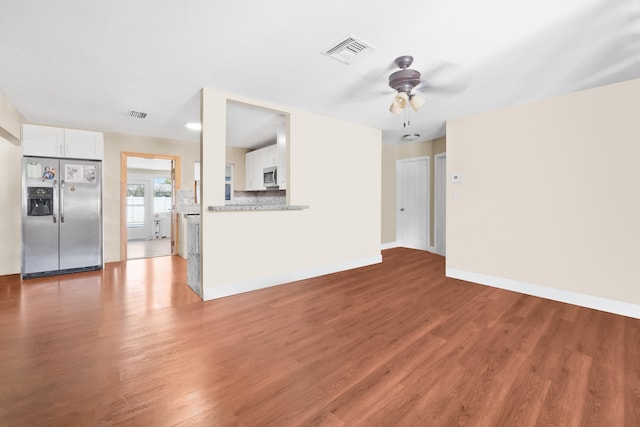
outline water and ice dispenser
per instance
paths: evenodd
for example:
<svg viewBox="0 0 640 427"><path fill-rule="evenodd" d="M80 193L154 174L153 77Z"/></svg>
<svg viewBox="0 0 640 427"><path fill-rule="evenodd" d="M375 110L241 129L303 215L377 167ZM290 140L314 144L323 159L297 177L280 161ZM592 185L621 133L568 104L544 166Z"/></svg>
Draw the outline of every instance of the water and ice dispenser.
<svg viewBox="0 0 640 427"><path fill-rule="evenodd" d="M53 187L27 187L27 216L42 216L53 215Z"/></svg>

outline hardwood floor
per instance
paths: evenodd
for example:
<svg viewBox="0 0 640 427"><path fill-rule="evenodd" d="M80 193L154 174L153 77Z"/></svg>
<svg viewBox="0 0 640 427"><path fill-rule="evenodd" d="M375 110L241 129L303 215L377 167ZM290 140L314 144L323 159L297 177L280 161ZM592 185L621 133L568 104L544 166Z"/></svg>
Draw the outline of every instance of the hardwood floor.
<svg viewBox="0 0 640 427"><path fill-rule="evenodd" d="M384 250L381 264L202 303L185 284L185 261L178 257L163 257L110 264L102 271L20 281L17 276L0 278L0 426L99 426L108 425L147 426L453 426L640 426L640 321L629 318L445 278L443 257L409 249Z"/></svg>
<svg viewBox="0 0 640 427"><path fill-rule="evenodd" d="M171 255L171 238L163 238L161 239L139 240L129 240L127 243L127 256L129 260L133 259L146 258Z"/></svg>

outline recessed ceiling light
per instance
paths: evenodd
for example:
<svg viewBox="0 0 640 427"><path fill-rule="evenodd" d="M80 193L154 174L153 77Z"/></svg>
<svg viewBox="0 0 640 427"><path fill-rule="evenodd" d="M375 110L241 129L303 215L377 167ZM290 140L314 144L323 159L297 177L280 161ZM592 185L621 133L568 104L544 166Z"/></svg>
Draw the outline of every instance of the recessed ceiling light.
<svg viewBox="0 0 640 427"><path fill-rule="evenodd" d="M187 122L189 123L185 123L185 127L191 130L195 130L200 131L202 128L201 124L196 122Z"/></svg>

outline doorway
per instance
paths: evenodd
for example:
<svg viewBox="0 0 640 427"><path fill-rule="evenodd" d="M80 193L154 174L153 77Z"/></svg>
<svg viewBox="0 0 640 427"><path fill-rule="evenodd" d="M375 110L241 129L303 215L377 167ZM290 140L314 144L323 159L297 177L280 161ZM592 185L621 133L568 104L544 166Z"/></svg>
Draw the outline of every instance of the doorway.
<svg viewBox="0 0 640 427"><path fill-rule="evenodd" d="M434 249L437 254L444 256L446 255L446 153L441 153L434 156L435 165L434 170L434 185L435 189L434 208Z"/></svg>
<svg viewBox="0 0 640 427"><path fill-rule="evenodd" d="M397 184L397 206L396 241L400 246L423 250L427 250L429 246L429 156L409 159L397 160L396 164Z"/></svg>
<svg viewBox="0 0 640 427"><path fill-rule="evenodd" d="M121 152L121 220L120 231L122 260L174 255L177 245L177 216L175 210L175 189L179 188L180 166L179 157L155 154Z"/></svg>

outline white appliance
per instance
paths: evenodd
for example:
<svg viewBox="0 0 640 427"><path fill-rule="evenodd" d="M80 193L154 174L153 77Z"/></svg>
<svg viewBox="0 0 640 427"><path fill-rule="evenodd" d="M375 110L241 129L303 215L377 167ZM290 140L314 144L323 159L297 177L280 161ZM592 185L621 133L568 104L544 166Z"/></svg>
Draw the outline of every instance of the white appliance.
<svg viewBox="0 0 640 427"><path fill-rule="evenodd" d="M263 169L263 186L266 188L273 187L277 187L277 169L276 165L271 167L267 167Z"/></svg>

